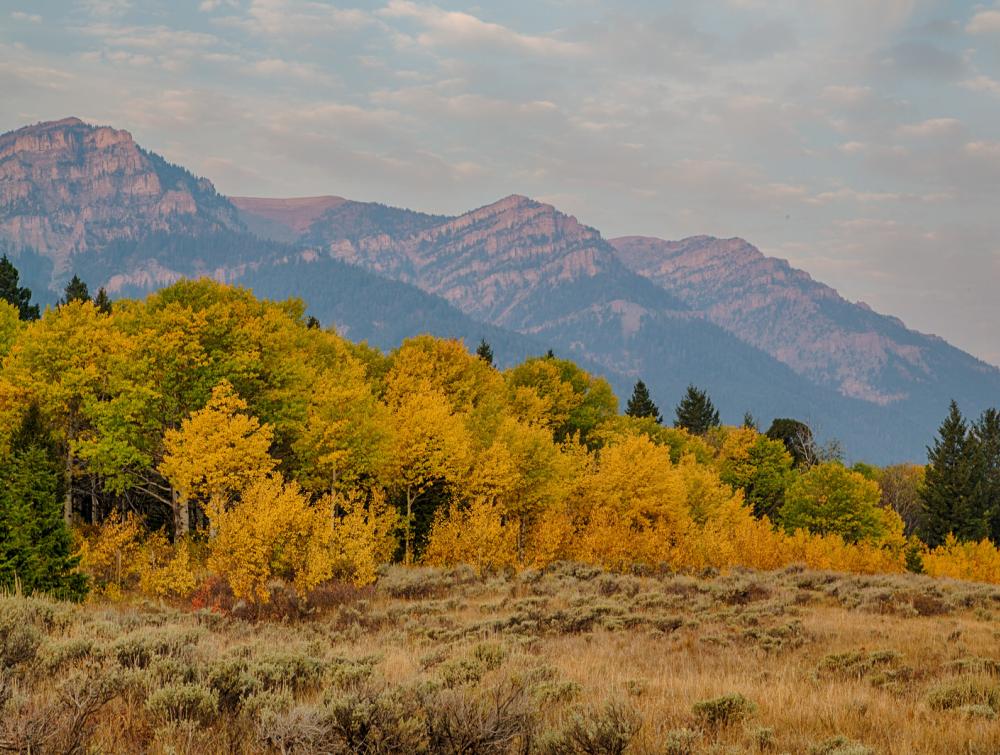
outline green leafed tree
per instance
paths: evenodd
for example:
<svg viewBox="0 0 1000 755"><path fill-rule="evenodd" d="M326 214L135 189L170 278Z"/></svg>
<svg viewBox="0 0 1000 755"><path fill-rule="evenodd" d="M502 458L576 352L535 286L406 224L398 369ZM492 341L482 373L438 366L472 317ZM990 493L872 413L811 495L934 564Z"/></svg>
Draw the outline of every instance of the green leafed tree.
<svg viewBox="0 0 1000 755"><path fill-rule="evenodd" d="M19 286L19 272L7 256L3 255L0 259L0 299L6 300L17 309L21 320L37 320L40 315L39 306L30 304L31 296L30 289Z"/></svg>
<svg viewBox="0 0 1000 755"><path fill-rule="evenodd" d="M66 285L63 298L60 304L67 304L75 301L86 302L91 300L87 284L74 274L70 281Z"/></svg>
<svg viewBox="0 0 1000 755"><path fill-rule="evenodd" d="M642 380L638 380L634 387L633 393L627 404L625 414L632 417L639 418L647 417L653 419L658 423L662 424L662 416L658 407L652 400L646 385Z"/></svg>
<svg viewBox="0 0 1000 755"><path fill-rule="evenodd" d="M699 389L693 385L689 385L685 395L676 408L675 427L683 428L696 435L703 435L713 428L721 425L719 413L707 393Z"/></svg>
<svg viewBox="0 0 1000 755"><path fill-rule="evenodd" d="M930 547L941 545L950 532L961 540L979 540L986 534L986 514L977 495L977 460L976 443L956 402L951 401L948 415L939 428L938 436L928 451L928 464L921 496L925 511L921 536Z"/></svg>
<svg viewBox="0 0 1000 755"><path fill-rule="evenodd" d="M0 467L0 589L10 590L16 585L26 592L44 592L60 598L81 599L87 593L86 579L77 569L78 559L73 555L70 532L63 519L62 494L62 477L56 449L43 424L37 405L32 404L13 439L11 454Z"/></svg>
<svg viewBox="0 0 1000 755"><path fill-rule="evenodd" d="M800 529L823 535L836 534L851 542L882 540L897 528L901 534L902 524L895 513L880 506L881 494L878 484L858 473L847 469L837 462L825 462L815 466L800 475L785 492L785 501L779 512L779 522L790 532Z"/></svg>

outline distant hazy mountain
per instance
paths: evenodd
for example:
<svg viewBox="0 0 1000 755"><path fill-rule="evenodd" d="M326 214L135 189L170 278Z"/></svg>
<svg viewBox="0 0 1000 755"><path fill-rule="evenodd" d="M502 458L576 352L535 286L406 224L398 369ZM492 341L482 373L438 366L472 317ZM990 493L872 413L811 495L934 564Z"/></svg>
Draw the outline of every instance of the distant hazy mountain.
<svg viewBox="0 0 1000 755"><path fill-rule="evenodd" d="M793 416L811 423L821 436L840 438L851 456L882 462L919 458L953 395L971 412L1000 401L1000 371L935 338L908 331L900 322L849 302L783 261L766 258L746 242L699 237L678 242L632 237L605 241L598 232L549 205L516 195L452 218L330 196L288 199L219 196L211 184L137 146L127 132L67 120L31 126L0 136L0 246L15 257L29 282L52 297L72 272L122 295L140 293L185 276L204 275L249 286L268 297L301 296L324 324L335 324L347 336L390 348L409 335L424 332L463 338L471 346L485 336L504 364L550 348L608 376L623 400L635 379L642 377L667 415L689 382L710 390L726 421L737 422L748 409L764 423L776 416Z"/></svg>
<svg viewBox="0 0 1000 755"><path fill-rule="evenodd" d="M780 259L767 257L745 240L700 236L674 241L632 236L609 240L627 266L654 281L711 321L748 343L763 350L816 384L832 387L844 395L899 409L922 427L933 427L949 397L973 411L1000 403L1000 371L936 337L910 330L897 318L876 313L865 304L849 302L832 289Z"/></svg>

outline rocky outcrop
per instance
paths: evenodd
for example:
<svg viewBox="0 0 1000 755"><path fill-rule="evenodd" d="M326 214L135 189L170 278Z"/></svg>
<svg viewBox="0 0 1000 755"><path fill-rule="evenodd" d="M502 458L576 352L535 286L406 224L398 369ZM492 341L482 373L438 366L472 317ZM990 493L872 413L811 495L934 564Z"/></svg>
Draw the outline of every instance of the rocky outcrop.
<svg viewBox="0 0 1000 755"><path fill-rule="evenodd" d="M112 242L158 232L182 232L194 234L226 228L240 228L236 210L216 192L212 184L140 148L127 131L89 125L74 117L26 127L0 136L0 239L14 249L29 247L52 261L54 277L70 269L73 255L101 249Z"/></svg>
<svg viewBox="0 0 1000 755"><path fill-rule="evenodd" d="M852 303L784 260L768 257L743 239L697 236L673 242L649 237L629 236L610 240L625 265L659 284L704 316L745 341L765 351L814 382L833 387L844 395L883 405L904 401L923 385L935 381L936 359L943 345L940 339L908 330L897 318L880 315L863 303ZM980 372L986 365L956 350L947 358L967 363L968 368Z"/></svg>

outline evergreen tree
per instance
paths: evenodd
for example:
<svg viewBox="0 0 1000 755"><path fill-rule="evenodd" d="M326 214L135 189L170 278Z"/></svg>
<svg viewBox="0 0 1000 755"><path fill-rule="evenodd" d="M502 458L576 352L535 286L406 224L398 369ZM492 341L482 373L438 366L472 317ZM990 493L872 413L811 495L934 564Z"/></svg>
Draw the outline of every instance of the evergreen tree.
<svg viewBox="0 0 1000 755"><path fill-rule="evenodd" d="M554 359L555 357L554 351L551 348L547 350L545 357L545 358L550 359Z"/></svg>
<svg viewBox="0 0 1000 755"><path fill-rule="evenodd" d="M98 310L104 314L110 314L112 310L112 303L104 287L100 287L98 292L94 300L95 305Z"/></svg>
<svg viewBox="0 0 1000 755"><path fill-rule="evenodd" d="M307 329L321 329L321 324L319 319L311 315L306 318L306 325Z"/></svg>
<svg viewBox="0 0 1000 755"><path fill-rule="evenodd" d="M19 274L16 268L4 254L0 260L0 298L5 300L18 309L20 320L37 320L40 316L39 306L30 304L31 290L19 286Z"/></svg>
<svg viewBox="0 0 1000 755"><path fill-rule="evenodd" d="M984 512L987 520L989 537L996 543L1000 543L1000 411L991 407L985 411L972 430L975 441L977 456L977 467L976 472L978 509Z"/></svg>
<svg viewBox="0 0 1000 755"><path fill-rule="evenodd" d="M494 366L494 356L492 348L488 342L484 339L481 339L480 343L476 350L477 356L491 366Z"/></svg>
<svg viewBox="0 0 1000 755"><path fill-rule="evenodd" d="M702 435L721 424L718 410L714 406L707 392L700 390L693 385L689 385L685 395L676 408L675 427L686 429L696 435Z"/></svg>
<svg viewBox="0 0 1000 755"><path fill-rule="evenodd" d="M86 593L86 578L76 570L78 559L72 555L71 537L62 515L62 479L56 459L55 445L44 428L36 405L31 405L12 441L12 451L6 462L0 465L0 589L10 589L18 583L25 592L44 592L60 598L81 599Z"/></svg>
<svg viewBox="0 0 1000 755"><path fill-rule="evenodd" d="M758 423L750 411L748 411L744 414L742 426L745 429L750 429L755 431L759 431Z"/></svg>
<svg viewBox="0 0 1000 755"><path fill-rule="evenodd" d="M968 426L956 402L952 400L948 415L940 427L933 446L929 447L925 483L921 496L925 510L922 537L929 546L935 547L943 543L948 534L952 533L961 540L980 539L986 531L986 517L979 504L976 478L977 456L975 439L970 435Z"/></svg>
<svg viewBox="0 0 1000 755"><path fill-rule="evenodd" d="M61 304L68 304L75 301L87 302L91 300L87 284L75 274L66 286Z"/></svg>
<svg viewBox="0 0 1000 755"><path fill-rule="evenodd" d="M627 404L625 414L629 416L638 418L649 417L655 420L658 424L662 424L662 416L658 407L652 400L646 386L642 380L638 380L634 387L633 393Z"/></svg>

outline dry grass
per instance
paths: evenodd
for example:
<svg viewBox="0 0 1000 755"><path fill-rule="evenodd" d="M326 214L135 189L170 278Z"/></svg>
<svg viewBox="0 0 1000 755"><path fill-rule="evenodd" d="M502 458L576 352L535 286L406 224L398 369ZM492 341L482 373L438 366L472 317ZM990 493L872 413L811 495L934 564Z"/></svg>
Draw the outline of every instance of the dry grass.
<svg viewBox="0 0 1000 755"><path fill-rule="evenodd" d="M798 570L708 577L610 575L586 566L562 564L540 572L478 580L470 571L388 569L374 591L330 590L323 614L303 619L257 621L150 605L74 606L18 597L0 599L0 751L67 752L207 752L702 753L1000 753L1000 631L1000 588L908 576L860 577Z"/></svg>

